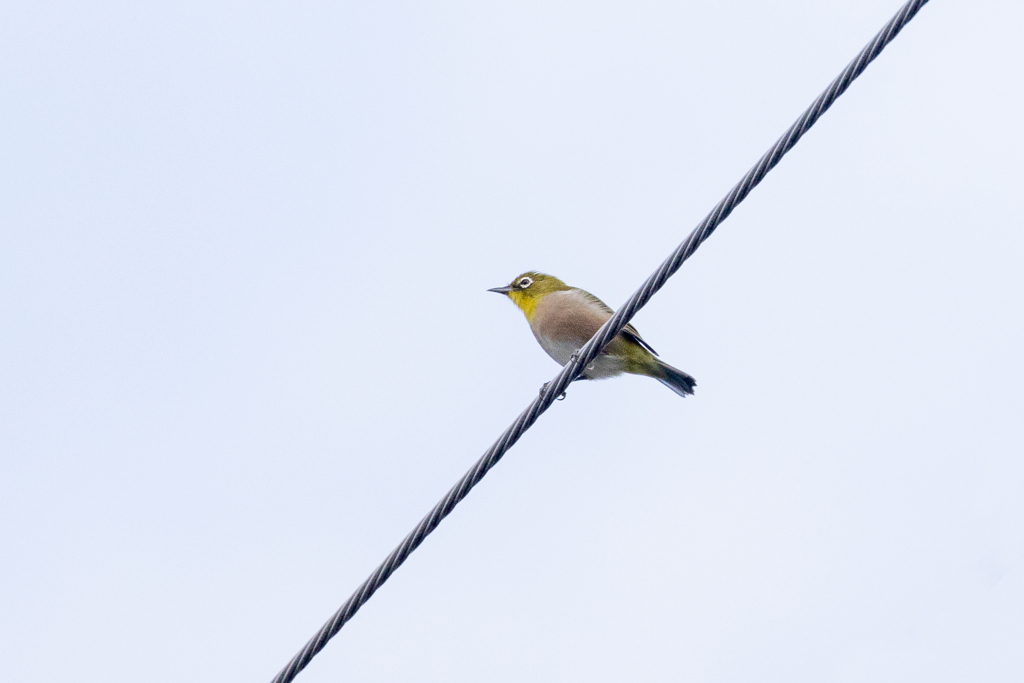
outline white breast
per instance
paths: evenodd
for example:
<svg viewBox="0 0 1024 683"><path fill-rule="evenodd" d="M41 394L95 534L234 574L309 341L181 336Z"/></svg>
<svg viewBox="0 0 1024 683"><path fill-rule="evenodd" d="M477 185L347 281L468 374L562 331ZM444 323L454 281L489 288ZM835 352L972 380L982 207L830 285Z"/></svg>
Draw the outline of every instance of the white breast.
<svg viewBox="0 0 1024 683"><path fill-rule="evenodd" d="M573 341L558 341L540 335L536 335L539 343L542 347L555 361L564 366L569 361L571 357L580 347Z"/></svg>

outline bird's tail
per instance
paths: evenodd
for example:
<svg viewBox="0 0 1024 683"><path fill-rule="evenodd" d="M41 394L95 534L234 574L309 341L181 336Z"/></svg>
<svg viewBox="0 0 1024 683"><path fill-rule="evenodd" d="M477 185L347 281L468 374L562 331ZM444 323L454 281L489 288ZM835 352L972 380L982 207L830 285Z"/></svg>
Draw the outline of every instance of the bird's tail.
<svg viewBox="0 0 1024 683"><path fill-rule="evenodd" d="M695 379L690 375L659 360L657 360L661 374L656 379L682 397L693 394L696 383Z"/></svg>

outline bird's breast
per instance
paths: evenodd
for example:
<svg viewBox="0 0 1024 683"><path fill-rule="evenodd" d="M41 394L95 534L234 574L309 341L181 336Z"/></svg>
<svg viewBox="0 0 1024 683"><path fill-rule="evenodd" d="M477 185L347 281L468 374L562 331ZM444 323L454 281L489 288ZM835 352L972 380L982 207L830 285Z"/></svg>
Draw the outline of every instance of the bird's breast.
<svg viewBox="0 0 1024 683"><path fill-rule="evenodd" d="M566 339L557 339L550 337L535 334L538 341L541 346L555 361L564 366L570 360L572 356L582 345Z"/></svg>
<svg viewBox="0 0 1024 683"><path fill-rule="evenodd" d="M529 324L540 345L555 361L564 366L571 358L600 328L611 314L597 307L574 290L550 293L539 302ZM591 379L613 376L622 372L620 360L603 354L592 362L584 374Z"/></svg>

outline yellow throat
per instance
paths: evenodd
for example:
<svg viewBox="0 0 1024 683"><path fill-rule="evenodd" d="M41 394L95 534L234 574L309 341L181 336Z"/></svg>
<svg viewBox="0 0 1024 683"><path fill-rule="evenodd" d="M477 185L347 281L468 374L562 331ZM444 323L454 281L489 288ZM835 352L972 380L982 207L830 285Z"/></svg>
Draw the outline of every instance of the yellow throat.
<svg viewBox="0 0 1024 683"><path fill-rule="evenodd" d="M533 316L540 301L543 295L528 294L525 292L514 290L508 293L509 298L524 312L528 322L532 322Z"/></svg>

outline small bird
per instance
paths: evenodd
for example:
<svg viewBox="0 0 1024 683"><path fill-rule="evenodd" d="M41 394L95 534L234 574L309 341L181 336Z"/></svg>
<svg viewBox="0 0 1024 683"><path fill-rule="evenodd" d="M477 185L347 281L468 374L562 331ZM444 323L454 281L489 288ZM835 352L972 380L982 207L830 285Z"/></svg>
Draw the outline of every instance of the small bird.
<svg viewBox="0 0 1024 683"><path fill-rule="evenodd" d="M529 271L517 277L507 286L493 288L488 291L506 295L523 311L539 344L555 361L564 366L615 312L610 307L589 292L569 286L555 277L534 271ZM693 377L661 361L652 347L642 339L633 325L626 325L585 370L581 377L587 379L603 379L626 373L653 377L681 396L692 395L696 383Z"/></svg>

